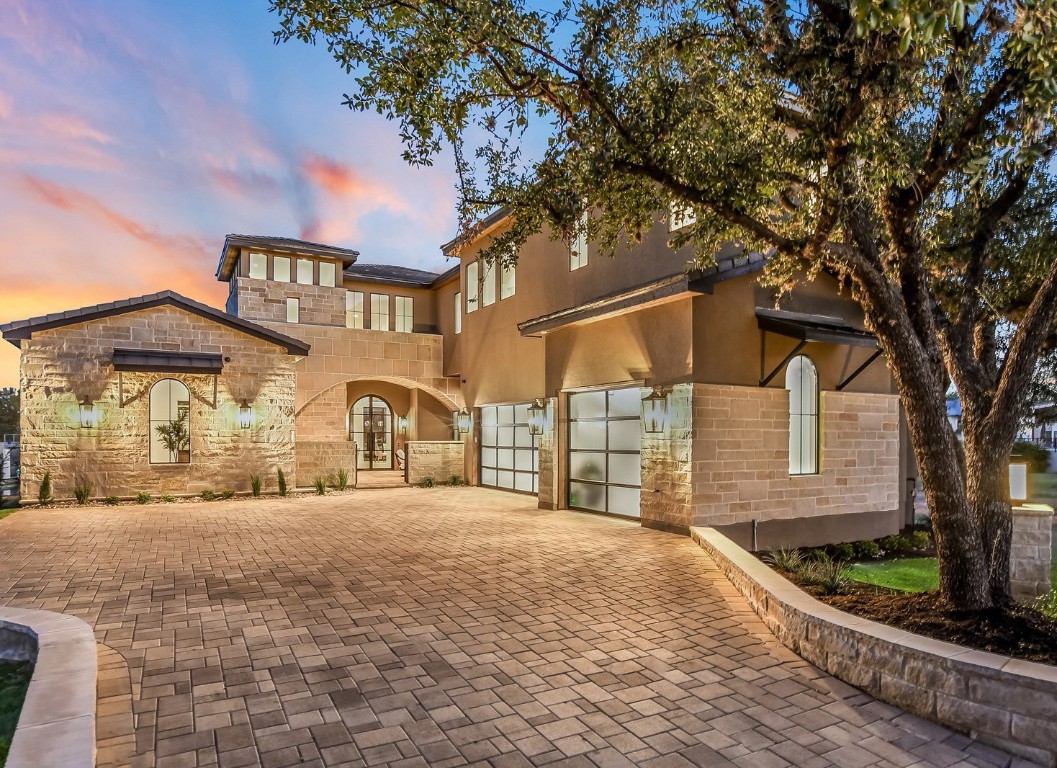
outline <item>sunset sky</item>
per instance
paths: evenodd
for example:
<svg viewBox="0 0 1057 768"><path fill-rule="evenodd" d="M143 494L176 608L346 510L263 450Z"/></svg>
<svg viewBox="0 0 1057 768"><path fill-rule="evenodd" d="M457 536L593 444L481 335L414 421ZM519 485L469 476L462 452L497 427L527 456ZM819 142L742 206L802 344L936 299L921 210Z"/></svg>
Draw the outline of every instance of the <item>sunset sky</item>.
<svg viewBox="0 0 1057 768"><path fill-rule="evenodd" d="M265 0L182 0L178 3L139 0L0 0L0 323L169 288L222 308L225 291L213 276L226 232L297 237L359 249L362 262L391 263L436 270L445 268L438 246L452 236L456 221L453 176L446 161L426 170L404 165L396 126L376 116L350 112L340 101L354 85L322 49L294 43L273 46L271 33L277 23ZM18 351L7 342L0 343L0 386L17 386Z"/></svg>

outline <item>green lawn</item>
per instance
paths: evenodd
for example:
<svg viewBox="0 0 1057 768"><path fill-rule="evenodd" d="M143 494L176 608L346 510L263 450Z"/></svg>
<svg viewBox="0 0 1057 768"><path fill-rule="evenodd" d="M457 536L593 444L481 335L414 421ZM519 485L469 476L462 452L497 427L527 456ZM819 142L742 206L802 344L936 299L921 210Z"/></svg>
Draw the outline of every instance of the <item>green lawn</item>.
<svg viewBox="0 0 1057 768"><path fill-rule="evenodd" d="M849 566L849 575L855 581L907 592L919 592L938 589L939 583L936 558L907 558L869 563L855 563Z"/></svg>
<svg viewBox="0 0 1057 768"><path fill-rule="evenodd" d="M1051 506L1057 507L1057 473L1039 473L1030 475L1031 501L1039 503L1045 503Z"/></svg>
<svg viewBox="0 0 1057 768"><path fill-rule="evenodd" d="M33 667L30 662L0 662L0 767L5 763L29 683Z"/></svg>

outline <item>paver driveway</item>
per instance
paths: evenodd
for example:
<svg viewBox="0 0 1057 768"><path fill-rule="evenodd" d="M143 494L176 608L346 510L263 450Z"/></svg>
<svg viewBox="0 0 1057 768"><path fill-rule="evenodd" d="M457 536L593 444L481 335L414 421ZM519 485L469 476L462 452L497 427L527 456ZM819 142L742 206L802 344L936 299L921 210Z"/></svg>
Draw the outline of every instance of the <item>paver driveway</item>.
<svg viewBox="0 0 1057 768"><path fill-rule="evenodd" d="M101 647L99 765L462 765L675 766L684 765L795 766L984 765L1005 763L1005 756L871 699L819 672L776 643L704 553L685 537L646 530L629 523L575 513L536 511L529 497L466 488L371 490L345 496L19 512L1 523L0 602L69 612L93 624Z"/></svg>

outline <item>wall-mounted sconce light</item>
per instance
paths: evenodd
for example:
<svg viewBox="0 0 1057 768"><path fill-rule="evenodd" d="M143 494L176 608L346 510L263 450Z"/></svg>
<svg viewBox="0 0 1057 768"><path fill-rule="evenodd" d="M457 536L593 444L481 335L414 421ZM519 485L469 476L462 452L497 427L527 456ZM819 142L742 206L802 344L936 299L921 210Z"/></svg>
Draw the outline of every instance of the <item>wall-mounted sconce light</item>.
<svg viewBox="0 0 1057 768"><path fill-rule="evenodd" d="M459 411L457 419L459 432L464 434L470 432L472 425L472 415L464 408Z"/></svg>
<svg viewBox="0 0 1057 768"><path fill-rule="evenodd" d="M528 409L528 423L530 435L539 436L545 432L546 408L545 402L541 399L535 399Z"/></svg>
<svg viewBox="0 0 1057 768"><path fill-rule="evenodd" d="M1028 487L1029 465L1026 459L1017 456L1011 457L1009 468L1009 493L1011 501L1015 504L1026 502L1028 498Z"/></svg>
<svg viewBox="0 0 1057 768"><path fill-rule="evenodd" d="M408 428L408 416L399 416L397 422L398 430L402 433L406 435Z"/></svg>
<svg viewBox="0 0 1057 768"><path fill-rule="evenodd" d="M653 387L650 393L642 399L642 416L644 431L649 434L656 434L663 433L667 421L668 409L668 396L658 387Z"/></svg>
<svg viewBox="0 0 1057 768"><path fill-rule="evenodd" d="M241 429L249 429L254 425L255 418L254 408L246 400L242 400L238 410L238 427Z"/></svg>
<svg viewBox="0 0 1057 768"><path fill-rule="evenodd" d="M98 412L95 403L86 398L79 403L79 410L80 424L81 428L95 428L98 424Z"/></svg>

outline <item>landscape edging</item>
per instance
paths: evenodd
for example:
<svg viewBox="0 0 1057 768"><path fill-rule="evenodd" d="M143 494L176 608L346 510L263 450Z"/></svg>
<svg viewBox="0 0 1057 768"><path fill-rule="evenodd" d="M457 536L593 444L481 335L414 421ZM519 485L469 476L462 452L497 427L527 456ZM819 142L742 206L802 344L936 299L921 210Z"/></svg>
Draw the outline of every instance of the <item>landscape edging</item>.
<svg viewBox="0 0 1057 768"><path fill-rule="evenodd" d="M713 528L692 527L690 536L706 551L778 639L809 662L840 679L902 709L970 735L974 739L1044 765L1057 767L1057 667L1015 659L935 640L848 614L813 598Z"/></svg>
<svg viewBox="0 0 1057 768"><path fill-rule="evenodd" d="M65 768L90 768L95 765L96 735L97 648L94 634L90 626L76 617L49 611L0 606L0 632L8 636L7 649L0 645L0 658L34 661L35 665L6 762L6 768L31 768L46 765L61 765ZM12 635L25 636L23 640Z"/></svg>

